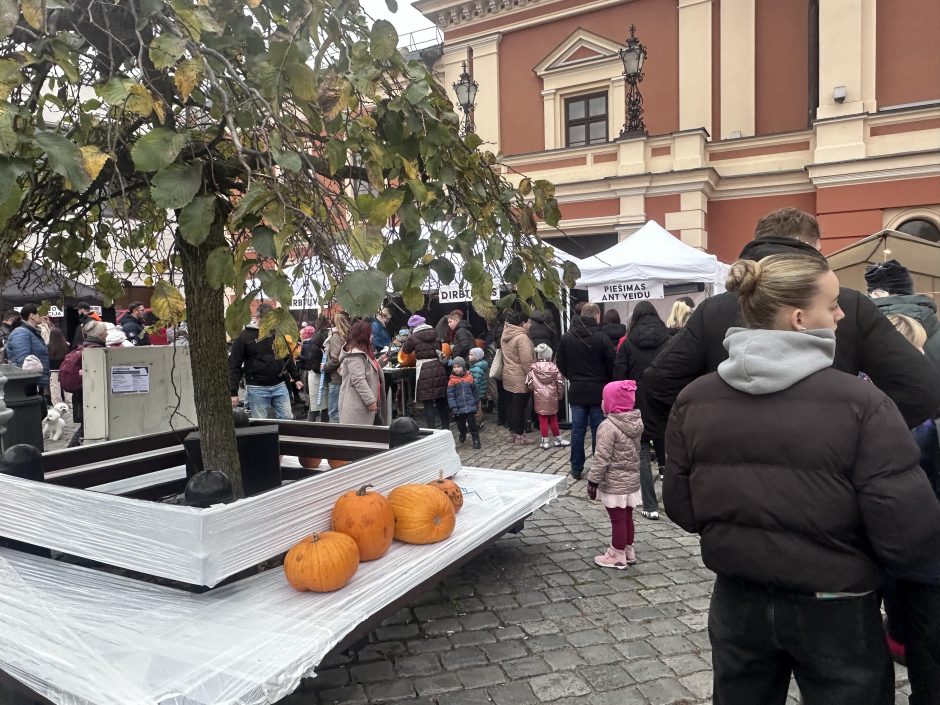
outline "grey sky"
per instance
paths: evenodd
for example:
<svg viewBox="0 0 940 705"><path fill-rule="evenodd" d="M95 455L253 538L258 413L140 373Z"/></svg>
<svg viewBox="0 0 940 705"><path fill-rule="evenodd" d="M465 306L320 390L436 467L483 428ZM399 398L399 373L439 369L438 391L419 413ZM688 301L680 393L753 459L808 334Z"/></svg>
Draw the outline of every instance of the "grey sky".
<svg viewBox="0 0 940 705"><path fill-rule="evenodd" d="M398 0L398 10L395 14L388 11L385 0L360 0L361 5L365 12L375 19L387 19L396 27L403 43L407 42L409 33L421 32L414 37L417 42L426 37L432 37L434 33L429 30L435 26L411 6L410 0Z"/></svg>

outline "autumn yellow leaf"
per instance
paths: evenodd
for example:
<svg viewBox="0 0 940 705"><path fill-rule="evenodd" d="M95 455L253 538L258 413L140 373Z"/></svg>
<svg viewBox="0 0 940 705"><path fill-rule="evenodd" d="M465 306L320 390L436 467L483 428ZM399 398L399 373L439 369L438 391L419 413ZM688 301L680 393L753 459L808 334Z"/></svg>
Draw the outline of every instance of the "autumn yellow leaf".
<svg viewBox="0 0 940 705"><path fill-rule="evenodd" d="M44 0L22 0L22 13L24 18L31 27L38 31L45 31L45 4Z"/></svg>
<svg viewBox="0 0 940 705"><path fill-rule="evenodd" d="M162 100L158 98L155 98L153 104L153 109L156 114L159 121L163 125L166 121L166 111L165 106Z"/></svg>
<svg viewBox="0 0 940 705"><path fill-rule="evenodd" d="M180 63L175 70L174 77L175 84L180 95L185 104L192 92L199 83L202 77L204 69L201 58L197 58L188 59Z"/></svg>
<svg viewBox="0 0 940 705"><path fill-rule="evenodd" d="M92 145L80 146L83 162L83 167L92 180L96 179L100 173L106 162L110 159L109 155L101 151L99 147Z"/></svg>
<svg viewBox="0 0 940 705"><path fill-rule="evenodd" d="M150 92L143 86L138 83L129 87L128 96L125 108L144 117L149 117L153 111L154 107L154 99Z"/></svg>

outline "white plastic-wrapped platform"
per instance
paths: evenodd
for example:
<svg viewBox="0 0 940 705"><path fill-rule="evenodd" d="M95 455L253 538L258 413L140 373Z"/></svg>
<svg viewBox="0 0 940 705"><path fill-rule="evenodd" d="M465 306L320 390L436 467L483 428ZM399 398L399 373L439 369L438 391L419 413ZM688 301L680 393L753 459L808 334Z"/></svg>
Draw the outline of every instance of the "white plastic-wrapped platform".
<svg viewBox="0 0 940 705"><path fill-rule="evenodd" d="M557 496L561 476L462 467L456 477L466 497L451 538L427 547L394 543L388 555L362 566L347 587L330 594L298 593L289 587L281 569L271 570L203 594L196 594L0 548L0 669L57 705L259 705L276 702L294 690L302 677L314 675L319 662L359 624L487 542Z"/></svg>

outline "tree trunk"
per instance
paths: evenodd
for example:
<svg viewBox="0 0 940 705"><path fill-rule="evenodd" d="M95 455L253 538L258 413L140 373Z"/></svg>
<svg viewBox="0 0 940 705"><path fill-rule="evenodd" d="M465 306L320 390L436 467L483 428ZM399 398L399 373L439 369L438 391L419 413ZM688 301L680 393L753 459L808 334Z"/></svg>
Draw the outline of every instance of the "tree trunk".
<svg viewBox="0 0 940 705"><path fill-rule="evenodd" d="M201 447L203 466L206 470L218 470L230 478L235 498L244 496L229 390L223 291L210 286L206 273L207 255L216 247L227 246L221 221L217 220L211 228L209 237L196 249L177 235L177 246L181 255L193 380L194 399L198 426L202 438Z"/></svg>

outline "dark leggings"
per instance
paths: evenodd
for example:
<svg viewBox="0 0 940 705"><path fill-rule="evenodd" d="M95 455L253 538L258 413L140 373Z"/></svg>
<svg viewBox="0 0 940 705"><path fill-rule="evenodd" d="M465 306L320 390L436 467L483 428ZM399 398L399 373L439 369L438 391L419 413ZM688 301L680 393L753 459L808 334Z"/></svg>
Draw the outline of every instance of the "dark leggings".
<svg viewBox="0 0 940 705"><path fill-rule="evenodd" d="M633 518L633 510L631 507L621 508L611 508L606 508L611 522L612 532L611 546L615 549L622 550L629 545L633 545L635 537L635 530Z"/></svg>
<svg viewBox="0 0 940 705"><path fill-rule="evenodd" d="M440 428L447 429L449 424L449 411L448 402L446 397L423 401L426 420L426 428L432 429L436 428L436 417L440 419L441 424Z"/></svg>
<svg viewBox="0 0 940 705"><path fill-rule="evenodd" d="M522 435L525 431L525 414L529 396L528 392L517 393L506 390L505 394L509 401L508 425L511 432L516 435Z"/></svg>

